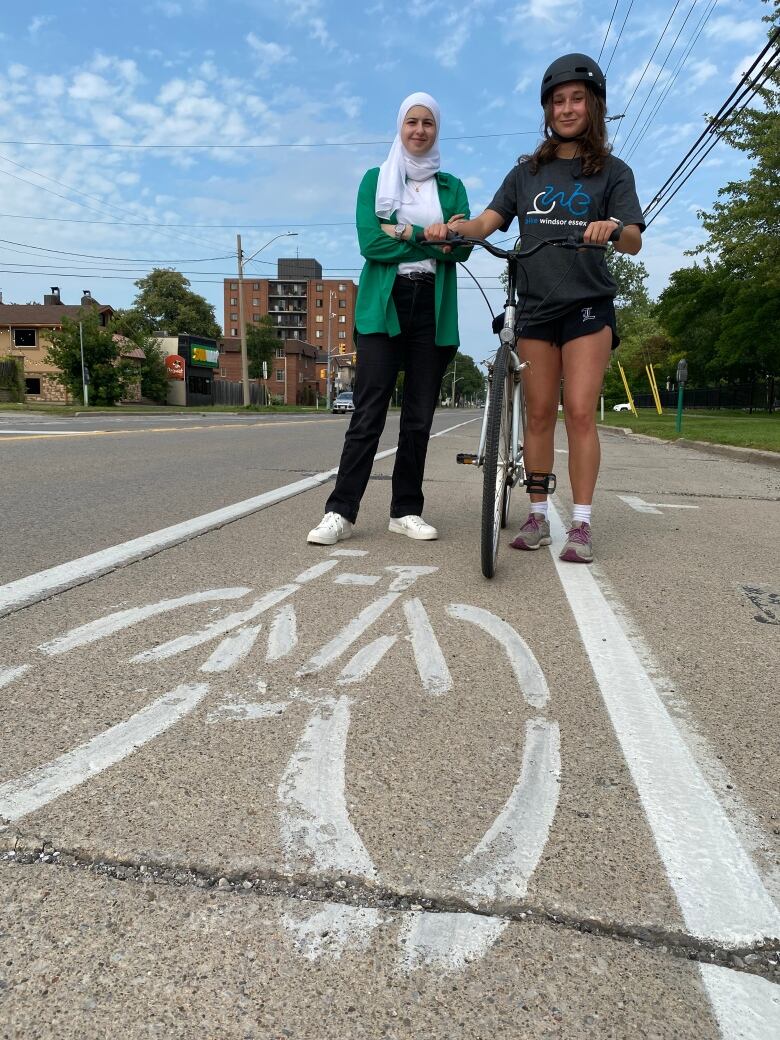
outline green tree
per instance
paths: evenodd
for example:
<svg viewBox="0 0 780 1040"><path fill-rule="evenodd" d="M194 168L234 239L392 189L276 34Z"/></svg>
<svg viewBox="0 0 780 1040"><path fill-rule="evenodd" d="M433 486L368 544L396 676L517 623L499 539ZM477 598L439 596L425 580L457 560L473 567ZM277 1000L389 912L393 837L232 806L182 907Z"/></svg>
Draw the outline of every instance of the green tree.
<svg viewBox="0 0 780 1040"><path fill-rule="evenodd" d="M765 291L776 293L780 287L780 128L780 67L775 63L773 70L757 92L763 106L746 108L738 114L719 132L731 146L747 154L753 163L749 176L743 180L728 182L718 193L718 199L710 212L699 212L703 227L709 234L708 240L692 252L715 255L733 277L751 279ZM763 19L770 24L770 35L780 28L780 5L774 0L774 11Z"/></svg>
<svg viewBox="0 0 780 1040"><path fill-rule="evenodd" d="M452 396L453 370L456 379L455 388L455 399L456 403L463 398L470 399L484 396L485 377L476 365L473 359L468 355L458 352L453 362L450 363L443 377L441 391L442 396L447 398Z"/></svg>
<svg viewBox="0 0 780 1040"><path fill-rule="evenodd" d="M163 330L173 335L183 333L217 339L221 334L221 329L216 320L213 306L203 297L190 289L190 282L179 271L163 268L155 268L146 277L134 282L139 290L131 310L136 312L138 321L146 333Z"/></svg>
<svg viewBox="0 0 780 1040"><path fill-rule="evenodd" d="M273 320L270 315L263 315L259 321L246 325L248 365L250 378L256 379L262 377L262 362L266 361L268 374L272 372L276 349L283 342L276 336Z"/></svg>
<svg viewBox="0 0 780 1040"><path fill-rule="evenodd" d="M116 310L112 318L110 328L113 333L118 333L132 344L140 348L144 354L144 358L139 367L141 393L143 397L159 403L165 403L167 398L168 380L166 367L156 339L147 333L147 323L141 314L133 308Z"/></svg>
<svg viewBox="0 0 780 1040"><path fill-rule="evenodd" d="M89 372L89 402L95 405L113 405L122 399L128 386L137 380L137 373L133 366L121 360L119 344L115 341L111 330L100 325L99 315L93 307L80 309L79 319L75 321L65 317L61 329L52 331L51 342L45 361L57 367L58 372L51 377L66 388L74 398L83 401L81 357L79 323L82 324L84 360Z"/></svg>

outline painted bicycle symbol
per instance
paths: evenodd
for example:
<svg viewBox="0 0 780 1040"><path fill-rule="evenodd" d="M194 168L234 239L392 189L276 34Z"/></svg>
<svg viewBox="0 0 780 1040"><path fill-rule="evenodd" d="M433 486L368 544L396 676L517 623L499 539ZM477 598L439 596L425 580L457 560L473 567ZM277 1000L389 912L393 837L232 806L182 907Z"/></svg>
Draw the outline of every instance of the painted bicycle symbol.
<svg viewBox="0 0 780 1040"><path fill-rule="evenodd" d="M456 686L430 615L414 586L437 571L434 567L390 565L376 575L338 570L343 563L368 555L360 550L339 549L283 586L258 595L247 585L203 590L113 612L72 629L38 646L37 653L50 659L74 653L157 617L206 604L228 611L207 624L136 653L129 660L137 666L185 657L190 662L194 650L209 651L198 666L199 681L180 684L131 716L56 759L0 785L0 815L8 826L115 764L192 712L208 695L225 697L209 678L228 674L252 655L256 656L264 620L268 620L264 662L269 665L286 658L295 662L299 644L295 598L303 588L331 573L336 586L378 587L379 594L297 667L293 688L275 700L256 699L268 689L262 678L256 682L254 696L232 694L210 707L205 724L261 722L284 713L294 703L304 701L312 710L278 783L279 839L285 869L294 874L312 873L356 877L371 883L381 882L379 871L349 815L345 791L345 774L352 705L358 693L399 640L399 632L381 632L382 621L400 613L424 695L443 698ZM542 670L528 645L511 625L488 610L463 603L450 603L444 613L464 627L463 638L487 638L507 659L520 697L535 715L525 723L523 756L517 783L480 842L459 861L453 876L465 896L477 901L521 900L545 847L557 805L560 773L559 725L545 716L550 694ZM505 919L478 915L407 913L399 940L408 969L431 963L454 969L484 954L509 924ZM327 904L315 913L286 914L282 920L303 955L313 958L327 953L338 957L349 946L361 948L384 919L377 909ZM0 666L0 687L21 679L34 665ZM241 600L250 601L236 610L231 604Z"/></svg>

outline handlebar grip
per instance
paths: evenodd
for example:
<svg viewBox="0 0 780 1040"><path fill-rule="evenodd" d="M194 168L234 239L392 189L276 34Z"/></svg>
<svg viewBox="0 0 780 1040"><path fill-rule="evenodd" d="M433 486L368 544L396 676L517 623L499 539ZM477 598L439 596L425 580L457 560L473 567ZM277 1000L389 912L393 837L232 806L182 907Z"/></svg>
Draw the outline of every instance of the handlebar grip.
<svg viewBox="0 0 780 1040"><path fill-rule="evenodd" d="M611 234L609 240L611 242L617 242L621 236L623 228L617 225L616 225L614 230Z"/></svg>

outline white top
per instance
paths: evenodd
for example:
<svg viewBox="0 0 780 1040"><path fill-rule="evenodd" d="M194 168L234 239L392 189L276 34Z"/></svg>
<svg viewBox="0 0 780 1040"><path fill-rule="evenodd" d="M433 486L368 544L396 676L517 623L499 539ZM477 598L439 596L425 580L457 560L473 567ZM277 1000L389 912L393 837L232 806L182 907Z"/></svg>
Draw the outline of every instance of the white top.
<svg viewBox="0 0 780 1040"><path fill-rule="evenodd" d="M444 222L439 197L436 177L432 176L423 181L406 181L404 196L397 210L397 222L425 227L433 223ZM437 262L433 259L426 259L418 261L398 263L398 273L403 274L412 271L435 272Z"/></svg>

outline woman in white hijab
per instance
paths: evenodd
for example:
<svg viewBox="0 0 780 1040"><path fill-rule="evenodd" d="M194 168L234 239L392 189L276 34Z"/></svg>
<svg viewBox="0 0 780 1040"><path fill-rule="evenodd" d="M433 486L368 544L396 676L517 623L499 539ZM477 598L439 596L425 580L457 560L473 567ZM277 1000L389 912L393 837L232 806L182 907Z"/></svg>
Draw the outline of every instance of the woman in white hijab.
<svg viewBox="0 0 780 1040"><path fill-rule="evenodd" d="M322 521L308 534L308 543L330 545L351 537L399 371L405 371L399 438L392 480L389 531L418 540L437 539L437 529L422 518L424 498L422 487L429 435L443 375L458 348L456 262L467 258L469 249L436 248L421 241L426 225L467 217L469 212L465 188L459 179L441 171L439 150L440 114L438 103L427 93L413 93L403 101L398 112L397 133L385 163L365 173L358 192L356 220L360 250L365 260L360 279L356 307L357 370L354 393L355 409L345 440L337 478Z"/></svg>

